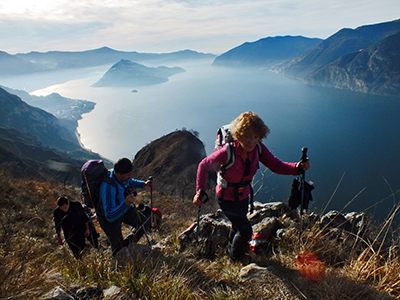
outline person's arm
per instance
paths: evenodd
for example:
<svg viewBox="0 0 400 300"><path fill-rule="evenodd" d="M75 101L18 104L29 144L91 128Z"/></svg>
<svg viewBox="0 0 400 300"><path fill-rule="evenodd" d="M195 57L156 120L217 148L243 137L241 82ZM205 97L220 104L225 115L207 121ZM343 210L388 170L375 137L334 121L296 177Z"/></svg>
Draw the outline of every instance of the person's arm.
<svg viewBox="0 0 400 300"><path fill-rule="evenodd" d="M262 149L259 161L273 172L278 174L285 175L298 175L297 167L297 163L295 163L285 162L279 159L271 153L267 147L262 143L261 144Z"/></svg>
<svg viewBox="0 0 400 300"><path fill-rule="evenodd" d="M85 237L88 237L90 235L89 222L86 222L85 225Z"/></svg>
<svg viewBox="0 0 400 300"><path fill-rule="evenodd" d="M212 153L201 161L198 166L197 173L196 189L196 193L193 199L193 203L197 206L201 206L203 202L202 200L204 196L206 189L208 174L211 169L217 169L226 162L227 156L225 146L219 150Z"/></svg>
<svg viewBox="0 0 400 300"><path fill-rule="evenodd" d="M64 243L63 238L61 233L62 225L62 224L57 212L57 208L54 212L53 218L54 220L55 228L57 235L58 244L61 245L65 244Z"/></svg>
<svg viewBox="0 0 400 300"><path fill-rule="evenodd" d="M117 194L117 189L112 185L106 182L103 182L100 187L100 201L107 221L112 222L119 218L129 209L129 205L126 204L125 201L122 188Z"/></svg>
<svg viewBox="0 0 400 300"><path fill-rule="evenodd" d="M134 178L130 178L128 184L129 182L129 185L133 188L143 188L147 185L148 185L147 181L135 179Z"/></svg>

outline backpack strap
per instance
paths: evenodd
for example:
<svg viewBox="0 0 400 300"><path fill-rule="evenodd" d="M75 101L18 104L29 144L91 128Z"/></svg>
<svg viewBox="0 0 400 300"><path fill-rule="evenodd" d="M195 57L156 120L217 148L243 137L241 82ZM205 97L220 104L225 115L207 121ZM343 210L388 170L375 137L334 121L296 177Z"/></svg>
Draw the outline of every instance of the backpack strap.
<svg viewBox="0 0 400 300"><path fill-rule="evenodd" d="M116 190L117 196L118 194L118 187L116 182L111 177L107 176L103 179L103 182L105 182L113 186Z"/></svg>
<svg viewBox="0 0 400 300"><path fill-rule="evenodd" d="M104 177L103 182L105 182L113 186L116 190L116 197L118 197L118 190L119 190L116 182L115 181L115 180L108 176L110 172L108 172L106 177ZM98 205L99 211L104 214L103 209L101 204L100 206L100 200L97 205ZM100 194L99 197L100 199ZM97 209L96 210L97 212Z"/></svg>
<svg viewBox="0 0 400 300"><path fill-rule="evenodd" d="M227 157L225 164L221 166L222 177L224 175L226 170L232 167L235 162L235 148L233 142L232 142L225 144L225 145Z"/></svg>

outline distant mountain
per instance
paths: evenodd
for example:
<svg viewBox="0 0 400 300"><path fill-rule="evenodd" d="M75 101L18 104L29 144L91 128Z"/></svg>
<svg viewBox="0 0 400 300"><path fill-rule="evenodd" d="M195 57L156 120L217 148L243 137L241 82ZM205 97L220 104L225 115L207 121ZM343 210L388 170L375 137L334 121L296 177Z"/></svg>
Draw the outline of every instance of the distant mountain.
<svg viewBox="0 0 400 300"><path fill-rule="evenodd" d="M104 87L108 86L125 87L134 87L157 84L167 82L169 76L186 71L184 69L177 67L171 68L162 66L154 68L145 66L131 61L122 59L108 70L99 81L92 85L95 87Z"/></svg>
<svg viewBox="0 0 400 300"><path fill-rule="evenodd" d="M81 147L75 135L60 124L59 120L54 116L38 108L30 106L15 95L10 94L3 89L0 88L0 127L11 128L30 135L45 146L66 151L72 151Z"/></svg>
<svg viewBox="0 0 400 300"><path fill-rule="evenodd" d="M215 59L213 63L214 66L245 67L255 67L259 68L268 67L281 62L287 61L315 47L322 42L322 39L312 38L308 38L300 36L281 36L279 37L269 37L261 39L255 42L247 42L222 54Z"/></svg>
<svg viewBox="0 0 400 300"><path fill-rule="evenodd" d="M346 78L346 76L354 76L356 72L360 71L365 73L365 66L360 69L356 68L355 61L352 66L352 70L349 74L344 70L339 70L339 68L343 68L359 54L364 51L362 56L365 62L366 50L375 44L379 47L379 42L392 35L394 38L383 43L396 44L393 40L399 37L395 34L400 31L400 19L394 21L371 25L362 26L355 29L343 29L322 42L315 48L295 58L289 62L274 67L275 70L287 76L300 79L307 83L329 85L343 88L347 86L353 90L354 83L350 82L353 78ZM391 78L397 77L400 71L392 69L390 73L382 74L379 76L388 77L386 83L390 85ZM390 53L383 53L383 51L387 51L391 52L399 49L391 49L387 47L380 47L380 57L393 57L397 56ZM370 92L382 93L385 89L385 93L391 90L390 86L381 90L378 86L374 86L373 90L361 88L355 89L361 91L367 90ZM329 78L334 78L334 81L328 84ZM337 76L331 72L341 73ZM330 67L324 70L329 64L333 64ZM358 62L360 62L361 56L358 56ZM339 78L344 82L338 83ZM361 83L362 87L366 84ZM376 84L380 85L377 80ZM357 74L362 77L362 74ZM373 75L378 77L378 74ZM382 60L381 62L386 63Z"/></svg>
<svg viewBox="0 0 400 300"><path fill-rule="evenodd" d="M81 147L76 135L71 131L62 126L58 119L52 115L38 108L30 106L24 102L17 96L11 94L0 88L0 168L11 175L19 177L63 181L66 179L67 173L70 172L69 180L73 180L74 184L78 184L80 179L80 167L87 159L97 159L101 157L97 154L86 150ZM58 164L53 162L61 162L62 166L68 165L68 172L65 168L53 167ZM106 163L111 164L108 160L104 159ZM48 162L52 162L51 166Z"/></svg>
<svg viewBox="0 0 400 300"><path fill-rule="evenodd" d="M310 84L345 89L367 93L400 96L400 31L395 34L391 35L364 49L346 54L312 74L305 81Z"/></svg>
<svg viewBox="0 0 400 300"><path fill-rule="evenodd" d="M80 170L83 160L77 160L57 150L45 147L31 136L14 129L0 127L0 169L12 176L29 179L44 180L50 180L60 182L64 181L68 178L68 184L72 183L78 185L81 179ZM65 171L59 171L49 168L49 161L60 161L66 166Z"/></svg>
<svg viewBox="0 0 400 300"><path fill-rule="evenodd" d="M162 61L163 63L170 62L175 62L192 60L213 59L216 55L201 53L190 50L186 50L169 53L144 53L119 51L106 47L102 48L78 52L52 51L43 53L39 52L22 53L14 55L7 54L6 52L0 52L0 75L13 75L55 70L92 67L116 63L122 59L140 62L155 62Z"/></svg>
<svg viewBox="0 0 400 300"><path fill-rule="evenodd" d="M96 103L90 101L84 100L72 99L64 97L57 93L53 93L49 95L45 96L35 96L28 93L24 91L20 90L11 89L6 87L0 86L2 88L11 94L16 95L29 105L40 108L48 112L53 115L59 119L65 119L70 120L77 121L81 119L83 114L87 113L93 110L96 104Z"/></svg>
<svg viewBox="0 0 400 300"><path fill-rule="evenodd" d="M0 76L11 75L16 75L40 72L47 69L44 66L27 61L2 51L0 51Z"/></svg>
<svg viewBox="0 0 400 300"><path fill-rule="evenodd" d="M252 43L245 43L215 58L213 65L218 66L265 68L292 78L297 78L308 84L339 88L368 93L399 96L399 84L400 71L399 64L399 46L400 19L394 21L377 24L361 26L355 29L342 29L327 39L323 40L289 36L264 38Z"/></svg>

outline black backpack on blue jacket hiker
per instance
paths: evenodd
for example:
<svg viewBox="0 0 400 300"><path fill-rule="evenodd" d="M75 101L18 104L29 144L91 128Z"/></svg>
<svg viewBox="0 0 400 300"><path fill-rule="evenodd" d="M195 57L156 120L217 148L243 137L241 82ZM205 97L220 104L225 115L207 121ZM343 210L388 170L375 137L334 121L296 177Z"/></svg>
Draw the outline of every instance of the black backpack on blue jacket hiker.
<svg viewBox="0 0 400 300"><path fill-rule="evenodd" d="M95 208L96 210L99 203L99 189L102 182L105 181L111 184L118 190L117 186L115 181L109 177L109 170L105 166L103 160L89 160L82 166L81 170L82 180L81 189L81 193L84 199L84 203L90 208Z"/></svg>

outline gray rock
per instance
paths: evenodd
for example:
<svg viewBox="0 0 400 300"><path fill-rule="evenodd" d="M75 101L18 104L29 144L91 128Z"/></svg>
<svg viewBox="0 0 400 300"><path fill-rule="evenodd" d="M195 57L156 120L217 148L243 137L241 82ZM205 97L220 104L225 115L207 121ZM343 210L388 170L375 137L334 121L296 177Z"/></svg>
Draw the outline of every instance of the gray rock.
<svg viewBox="0 0 400 300"><path fill-rule="evenodd" d="M261 267L254 263L251 263L240 270L238 277L241 282L252 280L257 281L262 281L265 277L270 275L273 271L275 268L271 266L267 267Z"/></svg>
<svg viewBox="0 0 400 300"><path fill-rule="evenodd" d="M121 288L116 286L112 286L107 289L103 291L103 295L105 300L119 299L118 298L121 293Z"/></svg>
<svg viewBox="0 0 400 300"><path fill-rule="evenodd" d="M41 300L75 300L75 298L71 295L69 294L60 287L56 286L58 287L56 287L42 297Z"/></svg>

